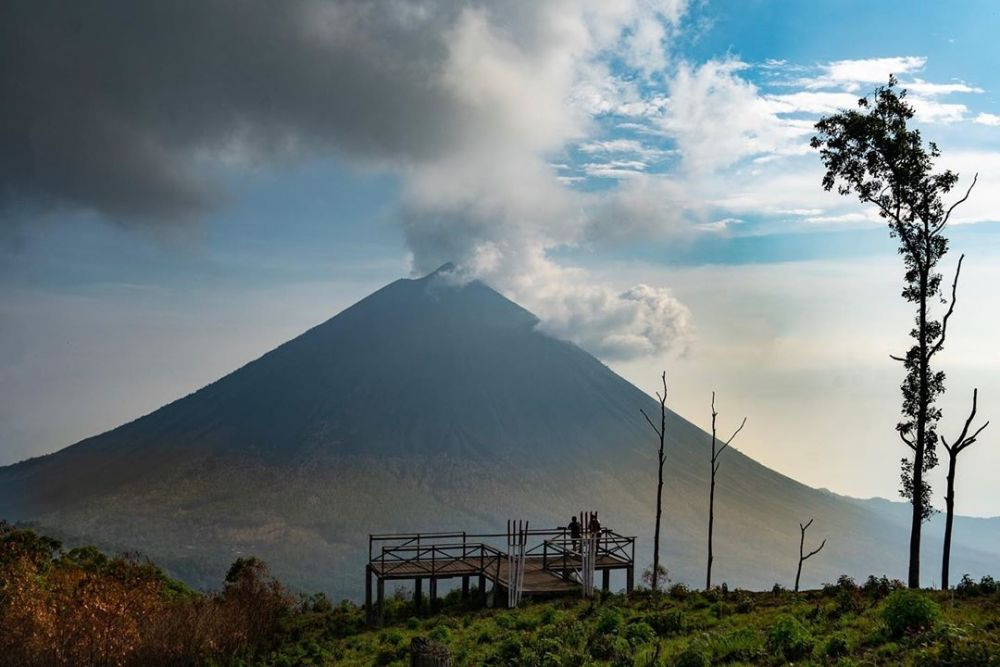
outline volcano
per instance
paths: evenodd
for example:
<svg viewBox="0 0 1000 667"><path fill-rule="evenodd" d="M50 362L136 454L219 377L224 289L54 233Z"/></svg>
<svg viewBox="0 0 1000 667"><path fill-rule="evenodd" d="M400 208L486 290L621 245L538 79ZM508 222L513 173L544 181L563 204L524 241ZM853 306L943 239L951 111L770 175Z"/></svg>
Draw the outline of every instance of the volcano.
<svg viewBox="0 0 1000 667"><path fill-rule="evenodd" d="M235 556L254 554L266 560L275 574L298 589L359 597L369 533L445 529L496 531L507 518L530 518L533 525L562 525L580 509L599 509L607 527L639 537L637 562L648 566L656 479L656 443L639 410L656 411L659 404L582 349L539 331L538 318L481 282L458 282L450 266L425 277L395 281L330 319L210 385L134 421L51 454L0 469L0 517L29 523L70 543L92 543L113 551L140 551L196 587L216 586ZM806 584L834 580L839 573L904 575L908 521L898 503L859 501L808 487L763 466L733 448L724 457L717 490L715 580L751 589L789 581L798 559L799 522L814 518L813 533L829 542L803 573ZM663 540L670 579L698 584L704 575L710 436L672 412L668 418ZM1000 552L998 520L959 519L951 571L984 574ZM933 525L927 533L925 573L937 568L939 548Z"/></svg>

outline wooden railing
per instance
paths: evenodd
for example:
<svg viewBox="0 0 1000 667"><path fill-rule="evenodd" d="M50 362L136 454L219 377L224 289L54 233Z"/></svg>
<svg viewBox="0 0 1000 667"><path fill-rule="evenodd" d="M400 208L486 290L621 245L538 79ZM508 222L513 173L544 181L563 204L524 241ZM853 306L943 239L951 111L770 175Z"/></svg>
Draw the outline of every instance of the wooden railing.
<svg viewBox="0 0 1000 667"><path fill-rule="evenodd" d="M369 536L369 563L378 567L380 577L406 574L416 577L433 577L450 574L444 569L458 562L464 562L472 566L473 573L486 574L499 578L500 561L508 555L488 542L507 538L507 533L472 533L462 532L429 532L398 534L373 534ZM565 573L580 559L579 541L571 537L567 528L537 529L526 531L530 539L539 540L524 552L527 557L542 557L543 569ZM602 529L598 541L597 555L600 563L602 557L610 557L625 566L633 563L635 538L621 535L609 529Z"/></svg>

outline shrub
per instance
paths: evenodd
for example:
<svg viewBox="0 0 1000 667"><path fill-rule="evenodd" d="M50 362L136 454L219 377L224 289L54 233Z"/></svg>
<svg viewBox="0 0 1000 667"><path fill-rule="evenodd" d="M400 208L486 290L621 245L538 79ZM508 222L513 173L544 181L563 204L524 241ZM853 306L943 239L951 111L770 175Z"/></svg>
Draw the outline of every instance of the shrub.
<svg viewBox="0 0 1000 667"><path fill-rule="evenodd" d="M525 648L520 638L516 637L510 637L503 641L496 652L495 657L499 659L499 664L514 665L524 664L526 656Z"/></svg>
<svg viewBox="0 0 1000 667"><path fill-rule="evenodd" d="M616 663L629 659L632 654L632 648L624 637L605 634L595 634L589 643L588 650L591 656L599 660L610 660Z"/></svg>
<svg viewBox="0 0 1000 667"><path fill-rule="evenodd" d="M709 667L711 664L711 654L707 647L699 643L692 643L676 658L675 667Z"/></svg>
<svg viewBox="0 0 1000 667"><path fill-rule="evenodd" d="M939 615L939 610L937 604L922 592L910 589L901 589L894 592L888 596L882 614L890 635L894 638L927 630L933 627Z"/></svg>
<svg viewBox="0 0 1000 667"><path fill-rule="evenodd" d="M661 591L669 582L668 570L661 564L657 569L657 586ZM644 584L650 588L652 588L653 578L653 568L652 565L642 573L642 580Z"/></svg>
<svg viewBox="0 0 1000 667"><path fill-rule="evenodd" d="M436 625L428 634L429 638L435 641L443 643L450 641L452 636L450 629L445 625Z"/></svg>
<svg viewBox="0 0 1000 667"><path fill-rule="evenodd" d="M748 628L740 628L724 635L715 637L712 643L712 653L715 661L727 663L732 662L743 662L750 663L759 662L764 653L764 644L760 634Z"/></svg>
<svg viewBox="0 0 1000 667"><path fill-rule="evenodd" d="M858 589L856 582L848 575L842 573L835 584L824 584L822 589L824 594L828 597L835 597L840 591L847 590L854 590Z"/></svg>
<svg viewBox="0 0 1000 667"><path fill-rule="evenodd" d="M601 611L596 624L595 632L599 634L620 634L625 622L624 616L621 610L614 608L606 608Z"/></svg>
<svg viewBox="0 0 1000 667"><path fill-rule="evenodd" d="M751 613L756 607L756 599L750 594L745 591L739 590L735 593L735 603L734 607L736 612L742 614Z"/></svg>
<svg viewBox="0 0 1000 667"><path fill-rule="evenodd" d="M878 600L884 599L893 591L903 587L902 581L894 580L890 580L884 575L880 577L876 577L871 574L861 588L864 595L870 598Z"/></svg>
<svg viewBox="0 0 1000 667"><path fill-rule="evenodd" d="M734 614L734 606L724 602L716 602L712 604L710 609L713 616L718 619Z"/></svg>
<svg viewBox="0 0 1000 667"><path fill-rule="evenodd" d="M833 635L828 640L824 648L824 654L831 658L838 658L847 655L848 651L848 645L846 639L840 635Z"/></svg>
<svg viewBox="0 0 1000 667"><path fill-rule="evenodd" d="M956 594L961 598L968 598L976 596L978 593L978 587L974 580L966 572L962 577L955 589Z"/></svg>
<svg viewBox="0 0 1000 667"><path fill-rule="evenodd" d="M767 635L767 648L774 653L784 656L788 660L796 660L809 654L813 650L814 639L807 629L797 619L789 615L783 615L778 617L768 630Z"/></svg>
<svg viewBox="0 0 1000 667"><path fill-rule="evenodd" d="M686 599L691 593L690 589L683 583L677 583L670 587L668 592L671 598L682 601Z"/></svg>
<svg viewBox="0 0 1000 667"><path fill-rule="evenodd" d="M984 575L979 582L979 590L982 595L990 595L994 594L1000 589L1000 585L995 581L993 577L989 575Z"/></svg>
<svg viewBox="0 0 1000 667"><path fill-rule="evenodd" d="M699 592L694 592L687 598L687 604L690 608L695 610L708 608L711 604L709 600Z"/></svg>
<svg viewBox="0 0 1000 667"><path fill-rule="evenodd" d="M979 596L987 596L992 595L1000 589L1000 585L989 575L983 576L978 584L967 574L965 574L955 589L957 595L962 598L967 598Z"/></svg>
<svg viewBox="0 0 1000 667"><path fill-rule="evenodd" d="M783 595L789 591L779 583L775 583L772 588L772 594L775 596L779 596Z"/></svg>
<svg viewBox="0 0 1000 667"><path fill-rule="evenodd" d="M624 635L630 644L635 647L654 641L656 637L656 633L652 627L646 622L633 622L626 627Z"/></svg>
<svg viewBox="0 0 1000 667"><path fill-rule="evenodd" d="M650 617L648 620L653 629L660 635L667 636L682 632L685 628L685 615L680 609L673 609Z"/></svg>
<svg viewBox="0 0 1000 667"><path fill-rule="evenodd" d="M382 642L390 645L397 646L402 644L405 638L402 632L398 630L388 630L382 634L381 638Z"/></svg>

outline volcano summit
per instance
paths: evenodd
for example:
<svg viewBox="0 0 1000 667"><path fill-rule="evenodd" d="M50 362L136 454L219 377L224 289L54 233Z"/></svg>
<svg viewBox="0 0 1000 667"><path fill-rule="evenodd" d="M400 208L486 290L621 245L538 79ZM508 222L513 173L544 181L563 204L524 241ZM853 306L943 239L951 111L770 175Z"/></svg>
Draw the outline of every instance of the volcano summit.
<svg viewBox="0 0 1000 667"><path fill-rule="evenodd" d="M537 330L538 318L479 281L459 283L448 266L423 278L397 280L330 319L210 385L134 421L51 454L0 469L0 517L32 523L70 543L90 542L111 550L140 550L192 585L205 586L218 581L235 556L253 554L265 559L279 577L298 588L358 597L369 532L440 529L496 530L508 517L528 517L534 525L561 525L580 508L596 508L617 532L639 535L638 566L648 565L655 489L655 443L639 409L658 410L656 402L582 349ZM839 573L903 575L907 517L892 504L858 501L804 486L731 449L721 469L716 502L716 581L749 588L787 582L795 567L800 521L813 517L816 534L830 537L827 547L806 572L807 583L833 580ZM665 561L673 580L700 582L705 560L709 436L679 416L669 415L664 513ZM959 519L952 571L984 574L1000 550L1000 531L995 520ZM929 573L939 550L932 530L926 544Z"/></svg>

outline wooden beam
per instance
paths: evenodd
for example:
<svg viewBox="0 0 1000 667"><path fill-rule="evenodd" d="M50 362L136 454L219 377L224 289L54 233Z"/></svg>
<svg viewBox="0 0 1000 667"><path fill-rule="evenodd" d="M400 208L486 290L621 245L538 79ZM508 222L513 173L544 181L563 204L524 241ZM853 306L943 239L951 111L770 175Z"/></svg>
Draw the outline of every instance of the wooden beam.
<svg viewBox="0 0 1000 667"><path fill-rule="evenodd" d="M469 596L470 586L470 576L465 574L462 578L461 597L463 601L467 600Z"/></svg>
<svg viewBox="0 0 1000 667"><path fill-rule="evenodd" d="M379 578L377 585L377 602L378 608L377 623L378 627L382 627L384 625L385 607L385 588L383 579Z"/></svg>
<svg viewBox="0 0 1000 667"><path fill-rule="evenodd" d="M436 611L437 601L437 578L431 577L429 581L429 607L432 614Z"/></svg>
<svg viewBox="0 0 1000 667"><path fill-rule="evenodd" d="M626 571L626 592L629 593L633 592L634 588L634 566L629 566Z"/></svg>
<svg viewBox="0 0 1000 667"><path fill-rule="evenodd" d="M415 612L418 616L422 607L422 578L416 578L414 585L414 604Z"/></svg>
<svg viewBox="0 0 1000 667"><path fill-rule="evenodd" d="M365 576L366 580L365 591L365 601L366 623L370 625L373 623L374 617L372 605L373 590L372 592L373 579L372 566L370 564L365 566Z"/></svg>
<svg viewBox="0 0 1000 667"><path fill-rule="evenodd" d="M602 593L610 593L610 570L605 568L602 572Z"/></svg>

